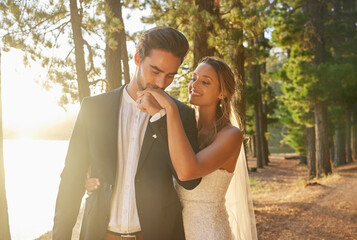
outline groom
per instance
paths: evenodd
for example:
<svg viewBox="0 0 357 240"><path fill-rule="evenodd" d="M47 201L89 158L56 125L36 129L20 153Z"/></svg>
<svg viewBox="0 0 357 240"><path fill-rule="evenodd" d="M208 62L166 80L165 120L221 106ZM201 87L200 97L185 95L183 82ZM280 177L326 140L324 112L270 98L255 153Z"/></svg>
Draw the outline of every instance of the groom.
<svg viewBox="0 0 357 240"><path fill-rule="evenodd" d="M101 186L87 198L81 230L80 239L90 240L113 239L140 239L151 240L184 239L181 209L180 203L173 185L173 175L179 184L188 189L192 189L199 184L200 179L184 182L179 181L170 159L168 148L165 113L154 99L146 98L141 104L148 107L148 112L142 112L137 108L136 93L148 87L164 89L170 85L188 50L188 42L184 35L175 29L164 27L156 27L143 33L137 46L135 57L136 71L130 83L111 92L84 99L71 138L59 189L56 205L53 232L53 240L71 240L72 230L76 221L84 191L84 183L89 167L91 171L91 177L99 179ZM196 122L193 109L176 100L186 132L194 149L198 150Z"/></svg>

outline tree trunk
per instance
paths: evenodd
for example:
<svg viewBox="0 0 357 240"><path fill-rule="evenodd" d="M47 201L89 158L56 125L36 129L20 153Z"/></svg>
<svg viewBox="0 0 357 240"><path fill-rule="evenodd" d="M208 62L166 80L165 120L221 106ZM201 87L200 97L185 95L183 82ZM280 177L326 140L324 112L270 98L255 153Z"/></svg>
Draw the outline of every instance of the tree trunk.
<svg viewBox="0 0 357 240"><path fill-rule="evenodd" d="M351 140L351 129L352 131L351 124L351 112L349 111L347 111L346 124L346 129L345 133L346 141L345 147L346 145L346 161L347 163L351 163L353 161L352 158Z"/></svg>
<svg viewBox="0 0 357 240"><path fill-rule="evenodd" d="M316 141L317 163L318 164L317 171L317 177L320 177L323 171L326 175L332 173L329 150L328 138L327 123L327 108L325 104L326 103L318 102L315 105L315 121Z"/></svg>
<svg viewBox="0 0 357 240"><path fill-rule="evenodd" d="M352 153L353 159L357 159L357 111L353 111L353 122L352 126L351 141L352 141L351 145L352 149Z"/></svg>
<svg viewBox="0 0 357 240"><path fill-rule="evenodd" d="M246 126L246 93L245 70L244 66L245 64L245 49L243 43L243 37L244 35L242 27L237 29L232 29L232 31L238 31L237 35L233 36L233 41L237 43L236 47L232 47L232 54L230 55L230 59L232 63L233 67L233 71L236 77L236 93L234 94L233 101L236 113L236 116L238 116L238 120L239 126L243 132L245 132ZM243 7L242 3L238 0L233 0L232 4L242 9ZM256 146L254 146L254 156L256 153ZM220 1L216 1L218 5ZM253 143L255 144L255 140Z"/></svg>
<svg viewBox="0 0 357 240"><path fill-rule="evenodd" d="M309 127L311 128L306 128L307 145L306 149L307 151L307 155L308 173L309 179L316 177L316 157L315 138L315 128L313 127Z"/></svg>
<svg viewBox="0 0 357 240"><path fill-rule="evenodd" d="M269 155L268 142L265 135L267 132L267 117L265 112L263 112L261 121L262 127L262 132L263 146L263 150L264 158L263 158L265 162L264 161L264 165L268 165L269 161Z"/></svg>
<svg viewBox="0 0 357 240"><path fill-rule="evenodd" d="M256 157L257 156L256 153L256 137L254 133L251 137L251 151L252 157Z"/></svg>
<svg viewBox="0 0 357 240"><path fill-rule="evenodd" d="M119 31L113 32L106 32L106 47L105 51L106 65L106 78L109 84L109 89L107 90L112 90L117 88L122 85L123 72L122 71L122 51L120 47L119 36ZM121 14L121 1L111 0L105 0L109 7L109 12L106 12L106 23L109 29L111 29L111 23L114 18L118 18L117 14Z"/></svg>
<svg viewBox="0 0 357 240"><path fill-rule="evenodd" d="M308 34L310 44L313 52L314 54L313 63L316 67L317 66L323 62L324 58L324 47L322 25L322 9L323 7L321 1L317 0L309 0L311 1L307 1L307 9L310 19L310 23L312 27L312 32Z"/></svg>
<svg viewBox="0 0 357 240"><path fill-rule="evenodd" d="M345 142L345 136L342 125L344 125L340 123L338 126L336 126L334 141L334 151L333 149L334 157L334 163L336 166L340 166L346 163L346 159Z"/></svg>
<svg viewBox="0 0 357 240"><path fill-rule="evenodd" d="M253 65L252 68L251 73L251 77L254 85L257 92L255 99L254 107L255 111L255 130L256 142L255 147L256 145L257 162L257 166L258 168L262 168L266 163L265 156L263 134L264 136L263 130L263 126L262 124L263 114L261 96L259 92L261 88L260 85L260 77L259 66L257 65Z"/></svg>
<svg viewBox="0 0 357 240"><path fill-rule="evenodd" d="M2 104L1 83L1 50L0 53L0 239L3 240L11 240L10 233L9 225L8 212L7 200L6 196L5 179L4 159L3 154L3 143L2 112Z"/></svg>
<svg viewBox="0 0 357 240"><path fill-rule="evenodd" d="M74 44L75 48L75 53L76 67L78 87L79 97L81 103L84 97L90 96L90 91L86 68L84 52L84 42L81 29L82 23L82 9L78 9L77 4L77 0L70 0L71 25L72 27Z"/></svg>
<svg viewBox="0 0 357 240"><path fill-rule="evenodd" d="M265 134L268 132L268 123L267 112L268 112L267 108L267 104L262 104L263 110L263 117L262 122L263 136L264 152L265 160L267 161L265 165L268 165L269 161L269 155L270 155L269 151L268 142Z"/></svg>
<svg viewBox="0 0 357 240"><path fill-rule="evenodd" d="M256 122L259 126L258 127L259 131L256 137L261 138L262 146L257 146L261 148L263 160L262 160L264 165L268 165L269 158L268 157L269 153L268 150L268 143L266 139L265 134L267 131L267 110L263 108L263 104L261 94L262 87L261 86L261 73L266 71L266 67L265 63L260 65L254 65L252 69L252 76L253 84L256 90L255 103L255 114ZM265 40L264 33L252 40L252 47L256 47L255 48L263 46L262 44Z"/></svg>
<svg viewBox="0 0 357 240"><path fill-rule="evenodd" d="M307 163L307 157L302 155L299 156L300 160L300 164L302 165L306 165Z"/></svg>
<svg viewBox="0 0 357 240"><path fill-rule="evenodd" d="M195 69L201 59L206 56L213 56L215 52L215 51L214 47L210 47L207 40L209 36L209 33L213 30L213 26L212 23L208 23L199 15L198 17L200 22L201 22L199 30L194 33L194 51L193 49L194 57L194 64L193 66ZM211 15L216 14L216 16L219 12L219 6L217 5L215 0L195 0L195 4L197 5L200 12L205 11L209 12Z"/></svg>
<svg viewBox="0 0 357 240"><path fill-rule="evenodd" d="M236 93L234 94L233 101L238 119L237 118L239 126L243 132L245 132L246 124L246 95L244 66L245 62L245 56L243 43L242 39L237 42L239 43L237 47L232 55L233 70L236 77ZM242 31L242 35L243 37L243 33Z"/></svg>
<svg viewBox="0 0 357 240"><path fill-rule="evenodd" d="M330 159L328 139L327 124L327 108L324 102L318 101L314 105L315 122L316 140L317 162L318 165L317 170L317 177L321 177L322 171L324 171L325 175L332 173ZM312 33L309 34L309 41L312 50L314 54L313 63L317 68L323 62L324 58L324 46L322 30L322 10L323 6L321 1L315 0L307 1L308 12L310 16L310 21L312 28ZM319 81L323 81L320 78Z"/></svg>
<svg viewBox="0 0 357 240"><path fill-rule="evenodd" d="M122 23L123 21L123 31L120 35L121 43L123 44L122 51L122 59L123 63L124 79L125 83L129 83L130 81L130 72L129 61L127 48L126 41L126 36L124 22L122 18L121 19Z"/></svg>
<svg viewBox="0 0 357 240"><path fill-rule="evenodd" d="M106 0L107 5L108 3L109 10L106 14L106 22L108 26L111 26L114 19L118 19L122 25L122 27L120 30L113 32L106 32L106 47L105 51L106 61L106 77L109 83L109 90L115 89L119 87L123 84L123 78L126 83L130 81L130 75L129 70L127 49L126 44L126 40L125 29L122 14L122 2L115 0Z"/></svg>

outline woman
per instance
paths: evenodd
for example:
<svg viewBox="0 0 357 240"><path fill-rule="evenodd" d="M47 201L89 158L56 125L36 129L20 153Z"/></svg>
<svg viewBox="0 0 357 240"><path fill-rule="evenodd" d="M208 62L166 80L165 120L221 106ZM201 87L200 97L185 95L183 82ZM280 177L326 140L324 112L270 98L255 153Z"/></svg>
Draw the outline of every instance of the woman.
<svg viewBox="0 0 357 240"><path fill-rule="evenodd" d="M239 128L232 125L231 108L231 102L235 89L235 82L233 73L226 63L216 57L205 57L196 69L188 86L190 103L197 106L198 141L201 149L197 154L193 151L185 134L176 105L172 99L161 89L147 89L138 94L138 102L147 94L152 95L166 112L169 150L171 159L174 167L180 180L188 180L203 177L200 185L193 190L186 190L177 184L176 188L183 207L183 217L186 240L207 239L241 239L246 240L257 239L254 216L248 182L245 158L241 147L243 135ZM91 180L86 181L87 190L92 190L96 183Z"/></svg>

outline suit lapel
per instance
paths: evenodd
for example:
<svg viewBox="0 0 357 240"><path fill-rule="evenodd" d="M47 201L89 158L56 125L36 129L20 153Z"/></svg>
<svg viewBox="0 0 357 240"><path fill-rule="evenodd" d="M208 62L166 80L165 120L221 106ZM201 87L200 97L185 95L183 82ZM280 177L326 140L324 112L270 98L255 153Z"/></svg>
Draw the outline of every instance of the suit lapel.
<svg viewBox="0 0 357 240"><path fill-rule="evenodd" d="M154 136L155 134L151 124L149 120L143 141L143 142L139 159L137 170L143 165L143 163L147 157L148 154L156 138Z"/></svg>

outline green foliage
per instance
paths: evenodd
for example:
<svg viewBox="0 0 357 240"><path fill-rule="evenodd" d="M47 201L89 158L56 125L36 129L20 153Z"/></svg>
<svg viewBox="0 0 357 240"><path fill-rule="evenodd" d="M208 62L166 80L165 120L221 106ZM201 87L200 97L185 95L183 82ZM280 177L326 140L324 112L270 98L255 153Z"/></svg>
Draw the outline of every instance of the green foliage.
<svg viewBox="0 0 357 240"><path fill-rule="evenodd" d="M320 88L325 92L326 92L329 97L330 102L339 105L344 106L350 110L356 102L357 98L356 96L357 90L357 72L355 66L349 63L343 64L324 63L319 65L318 69L316 69L316 74L319 79L324 79L324 82L320 84Z"/></svg>
<svg viewBox="0 0 357 240"><path fill-rule="evenodd" d="M236 56L238 51L244 51L245 63L247 67L253 63L260 64L264 62L269 53L269 45L267 40L263 37L264 31L267 27L267 20L272 7L271 3L261 0L252 2L247 0L241 1L225 0L219 1L219 10L212 14L204 10L200 11L194 1L182 1L176 0L168 1L152 0L150 1L144 1L143 6L150 6L152 13L150 16L142 19L144 23L154 23L157 25L165 25L178 29L183 32L188 39L190 44L190 51L183 64L192 72L193 62L193 46L198 48L201 46L194 46L194 33L201 31L203 29L209 29L208 34L207 42L210 47L215 49L215 54L225 60L237 75L238 69ZM180 99L184 100L187 95L186 83L182 80ZM253 45L250 42L257 37L260 37L259 44ZM264 98L272 96L272 90L270 94L266 94ZM265 90L270 88L266 86Z"/></svg>
<svg viewBox="0 0 357 240"><path fill-rule="evenodd" d="M314 125L314 120L310 110L311 108L311 104L310 99L314 97L309 88L312 82L304 73L308 69L305 65L306 62L300 58L295 59L290 57L284 64L282 69L269 73L270 77L276 81L281 81L281 94L278 98L279 104L278 114L280 122L284 125L286 130L283 133L283 138L282 143L290 146L297 152L303 155L306 153L306 146L305 127Z"/></svg>
<svg viewBox="0 0 357 240"><path fill-rule="evenodd" d="M192 75L193 74L187 71L189 70L183 67L179 69L178 73L175 78L173 82L169 87L168 89L168 93L173 97L187 104L189 104L188 97L188 84L191 79Z"/></svg>
<svg viewBox="0 0 357 240"><path fill-rule="evenodd" d="M197 5L192 1L178 1L180 0L164 1L157 0L153 1L144 1L143 6L149 5L153 14L141 19L145 23L154 23L157 25L165 25L178 29L183 32L190 42L191 50L193 45L194 33L202 30L202 28L210 28L209 36L207 40L210 47L214 47L218 55L225 60L234 68L235 67L232 57L231 59L232 52L236 51L237 47L244 42L248 43L256 36L262 35L267 25L265 14L268 10L270 5L265 1L241 1L241 6L237 5L236 1L226 0L220 1L219 11L219 15L211 14L206 11L199 11ZM256 54L253 56L246 56L247 60L256 61L262 56L261 63L268 54L268 49L264 44L260 44L256 52L261 52L265 54ZM192 68L192 52L190 52L185 62L186 65ZM209 26L213 24L213 29Z"/></svg>
<svg viewBox="0 0 357 240"><path fill-rule="evenodd" d="M323 32L320 41L324 42L324 52L322 62L318 65L314 64L315 59L311 35L315 34L311 23L310 16L306 13L307 1L285 1L278 4L272 14L271 23L274 28L272 39L274 43L288 53L288 58L280 69L276 69L269 75L277 81L281 81L282 96L279 98L280 104L279 110L280 120L288 130L284 135L284 141L300 152L304 147L303 135L305 127L314 126L314 119L311 111L315 102L327 102L329 107L329 118L336 118L331 122L342 121L335 114L339 111L340 116L345 111L350 111L357 101L356 52L357 34L353 26L357 12L353 7L353 1L323 1L321 12L323 16L322 28Z"/></svg>

